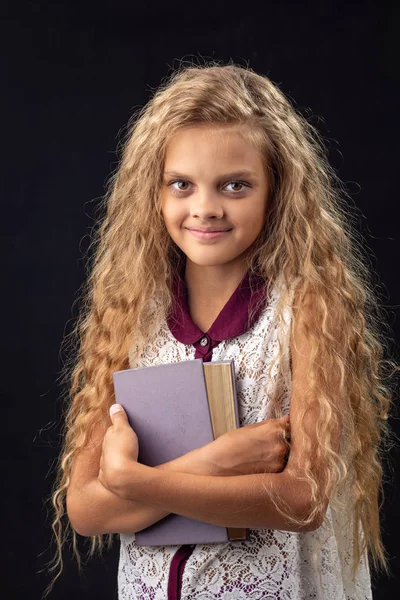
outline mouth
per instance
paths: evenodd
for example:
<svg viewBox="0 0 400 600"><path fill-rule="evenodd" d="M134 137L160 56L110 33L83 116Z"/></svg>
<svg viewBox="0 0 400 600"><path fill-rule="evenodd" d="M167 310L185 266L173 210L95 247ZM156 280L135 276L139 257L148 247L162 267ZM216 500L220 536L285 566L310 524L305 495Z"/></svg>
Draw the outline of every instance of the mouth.
<svg viewBox="0 0 400 600"><path fill-rule="evenodd" d="M204 240L210 240L226 236L233 229L197 229L193 228L191 229L187 228L187 230L191 235L197 239Z"/></svg>

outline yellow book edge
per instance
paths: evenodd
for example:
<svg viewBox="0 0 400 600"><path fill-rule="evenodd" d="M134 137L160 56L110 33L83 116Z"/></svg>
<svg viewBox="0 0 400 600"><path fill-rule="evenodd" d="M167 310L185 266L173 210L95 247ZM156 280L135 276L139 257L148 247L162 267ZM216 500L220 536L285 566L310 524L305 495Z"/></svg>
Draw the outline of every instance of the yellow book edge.
<svg viewBox="0 0 400 600"><path fill-rule="evenodd" d="M209 407L214 437L215 440L221 435L237 428L234 401L234 394L232 372L230 363L207 362L203 364ZM239 528L227 527L228 540L233 541L243 541L247 540L247 528ZM221 398L225 400L222 403Z"/></svg>

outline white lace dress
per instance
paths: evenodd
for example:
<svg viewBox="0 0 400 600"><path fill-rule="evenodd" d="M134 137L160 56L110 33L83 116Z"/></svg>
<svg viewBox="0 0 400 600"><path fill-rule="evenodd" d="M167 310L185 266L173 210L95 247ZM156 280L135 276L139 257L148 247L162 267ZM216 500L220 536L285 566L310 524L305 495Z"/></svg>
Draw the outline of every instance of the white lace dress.
<svg viewBox="0 0 400 600"><path fill-rule="evenodd" d="M324 524L317 531L301 533L264 529L250 529L250 540L243 542L196 545L184 568L181 595L182 600L206 600L211 599L232 600L259 599L278 600L363 600L372 598L369 569L365 556L361 561L356 580L351 580L352 543L350 537L351 523L346 523L342 512L336 515L329 506ZM234 359L236 372L240 422L241 426L261 421L271 416L269 397L265 392L267 369L277 355L280 336L276 314L277 292L273 288L269 301L255 325L243 335L221 342L213 351L212 360ZM120 534L120 557L118 575L118 600L166 600L170 563L179 546L144 547L136 546L135 535ZM165 322L146 347L139 361L130 367L153 365L194 359L194 346L181 344L173 336ZM290 385L286 385L283 398L283 413L289 412ZM289 326L291 312L287 309L281 328ZM276 385L276 367L268 381L268 386ZM289 351L282 358L289 366Z"/></svg>

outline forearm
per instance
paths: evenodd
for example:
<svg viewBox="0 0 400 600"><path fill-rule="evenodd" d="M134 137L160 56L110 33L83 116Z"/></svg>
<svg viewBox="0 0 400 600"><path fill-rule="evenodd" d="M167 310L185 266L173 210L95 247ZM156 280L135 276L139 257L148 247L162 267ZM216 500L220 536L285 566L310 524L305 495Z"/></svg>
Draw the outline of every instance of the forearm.
<svg viewBox="0 0 400 600"><path fill-rule="evenodd" d="M150 500L143 502L122 498L104 487L97 478L87 483L73 503L68 508L68 496L67 501L68 513L74 529L83 536L89 536L110 533L134 533L146 528L167 516L171 511L162 508ZM200 451L194 450L176 459L157 466L154 470L182 473L210 474L212 466L202 460Z"/></svg>
<svg viewBox="0 0 400 600"><path fill-rule="evenodd" d="M309 505L307 488L304 483L285 471L271 474L267 473L226 477L160 471L135 463L129 476L129 483L124 485L123 495L144 503L150 502L161 509L187 517L225 527L267 528L294 531L305 531L307 528L299 528L285 520L276 507L272 499L272 489L276 497L281 497L286 506L292 510L293 517L303 516ZM311 525L308 529L315 529L317 525Z"/></svg>

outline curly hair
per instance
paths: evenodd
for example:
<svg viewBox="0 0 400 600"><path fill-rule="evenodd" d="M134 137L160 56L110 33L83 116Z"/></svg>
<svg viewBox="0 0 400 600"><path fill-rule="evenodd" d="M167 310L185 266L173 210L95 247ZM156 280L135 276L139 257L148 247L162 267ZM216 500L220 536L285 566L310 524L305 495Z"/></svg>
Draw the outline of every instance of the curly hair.
<svg viewBox="0 0 400 600"><path fill-rule="evenodd" d="M382 542L379 511L383 500L383 458L393 439L387 421L394 391L388 380L399 368L390 356L390 335L381 302L371 278L372 272L365 255L361 238L355 230L344 187L328 161L326 148L318 131L289 101L273 81L247 67L210 61L202 65L182 65L162 82L147 104L133 114L127 126L118 167L110 177L89 247L93 252L82 294L79 314L71 334L64 339L70 353L62 373L66 385L62 450L51 500L54 517L52 527L57 550L50 571L57 571L49 590L63 570L62 549L70 534L79 565L76 534L68 520L65 502L74 458L89 440L97 423L108 423L108 409L115 400L111 372L128 368L128 356L134 342L138 356L146 344L150 306L156 294L160 301L159 320L167 315L172 306L172 281L184 257L168 234L161 214L160 195L167 145L178 129L190 126L235 126L259 152L272 186L265 226L247 256L248 268L281 288L278 312L287 301L287 291L296 281L296 305L312 295L313 306L303 326L312 349L307 384L317 400L317 458L324 470L326 485L318 491L309 458L305 457L304 472L313 494L315 510L298 523L309 522L326 499L340 504L341 490L347 485L354 520L353 575L365 550L376 568L387 568L387 559ZM104 547L104 536L92 536L90 555ZM332 440L336 428L341 427L340 453L334 451ZM280 509L293 523L293 519L279 501ZM114 536L108 533L108 544Z"/></svg>

